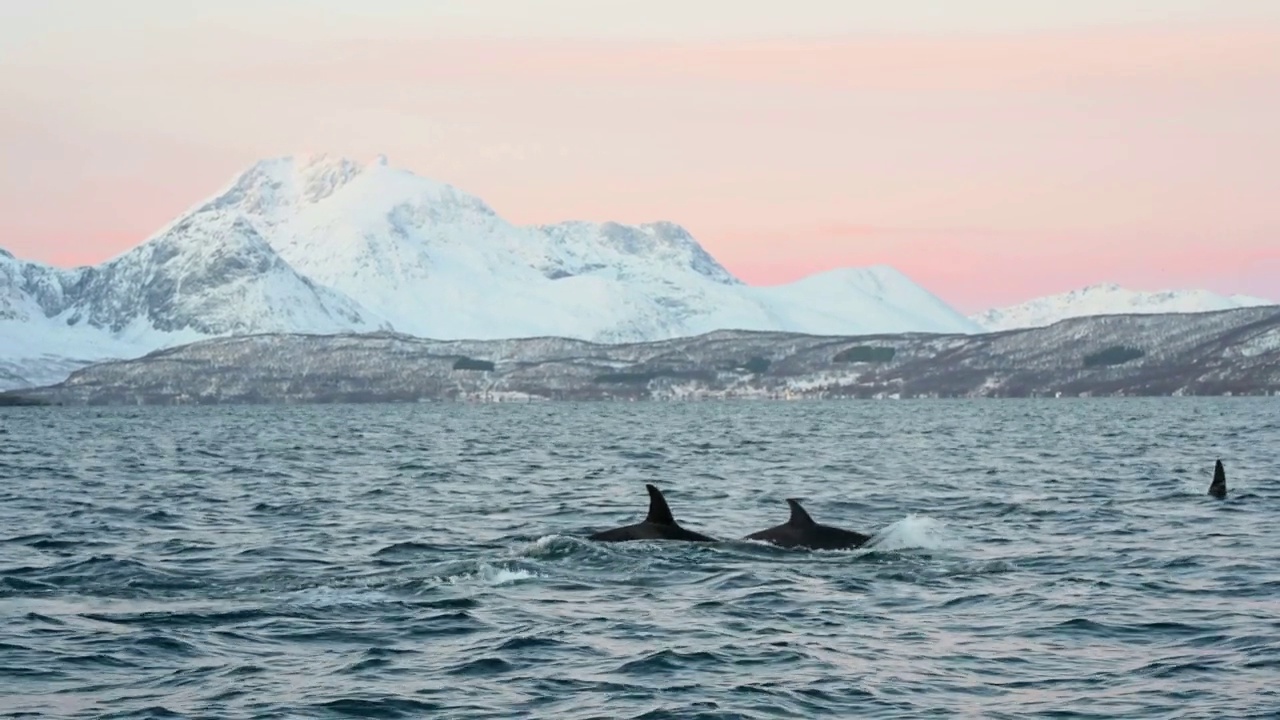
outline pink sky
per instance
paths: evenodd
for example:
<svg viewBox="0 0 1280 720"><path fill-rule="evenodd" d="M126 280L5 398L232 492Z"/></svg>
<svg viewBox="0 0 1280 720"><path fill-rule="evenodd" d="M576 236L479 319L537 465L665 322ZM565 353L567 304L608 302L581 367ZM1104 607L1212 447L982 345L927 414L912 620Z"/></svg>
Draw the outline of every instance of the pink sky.
<svg viewBox="0 0 1280 720"><path fill-rule="evenodd" d="M0 243L21 257L65 265L97 262L131 247L261 157L320 151L365 160L384 152L393 164L474 192L516 223L585 219L633 222L667 219L683 224L727 267L748 282L767 284L838 266L887 262L965 312L1111 280L1140 289L1195 287L1280 298L1280 19L1039 24L1022 28L854 32L618 37L586 28L558 37L463 30L415 34L389 13L357 24L243 26L225 19L169 17L161 32L123 22L55 32L26 28L21 42L0 43Z"/></svg>

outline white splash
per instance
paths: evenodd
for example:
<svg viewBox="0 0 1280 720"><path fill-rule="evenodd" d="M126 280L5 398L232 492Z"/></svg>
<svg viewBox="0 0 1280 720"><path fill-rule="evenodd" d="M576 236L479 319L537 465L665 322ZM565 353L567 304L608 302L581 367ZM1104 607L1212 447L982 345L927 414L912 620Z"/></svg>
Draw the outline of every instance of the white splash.
<svg viewBox="0 0 1280 720"><path fill-rule="evenodd" d="M880 532L864 547L871 550L935 549L946 549L955 546L954 540L945 533L946 523L937 519L913 514L888 526Z"/></svg>
<svg viewBox="0 0 1280 720"><path fill-rule="evenodd" d="M443 582L453 585L470 584L477 584L491 586L504 586L538 577L536 573L522 569L514 569L493 566L486 563L480 563L475 570L471 572L461 573L444 578Z"/></svg>
<svg viewBox="0 0 1280 720"><path fill-rule="evenodd" d="M571 554L578 550L588 547L581 538L557 534L550 534L541 537L532 542L512 547L509 553L510 557L525 558L551 558Z"/></svg>

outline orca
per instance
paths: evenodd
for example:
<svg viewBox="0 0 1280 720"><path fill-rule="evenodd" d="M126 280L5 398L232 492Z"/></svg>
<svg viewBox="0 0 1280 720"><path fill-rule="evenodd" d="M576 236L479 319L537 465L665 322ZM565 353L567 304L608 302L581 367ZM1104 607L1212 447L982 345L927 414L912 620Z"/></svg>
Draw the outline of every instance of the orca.
<svg viewBox="0 0 1280 720"><path fill-rule="evenodd" d="M1227 494L1227 486L1224 466L1220 458L1216 463L1213 478L1209 487L1207 494L1219 499L1224 498Z"/></svg>
<svg viewBox="0 0 1280 720"><path fill-rule="evenodd" d="M650 500L647 516L642 522L597 532L587 537L592 540L611 542L653 539L680 540L703 542L717 542L714 538L683 528L675 520L661 491L652 484L645 484Z"/></svg>
<svg viewBox="0 0 1280 720"><path fill-rule="evenodd" d="M816 523L795 498L788 498L786 501L790 507L790 517L787 522L749 535L744 539L761 540L784 548L831 549L850 549L860 547L871 539L871 536L848 530Z"/></svg>

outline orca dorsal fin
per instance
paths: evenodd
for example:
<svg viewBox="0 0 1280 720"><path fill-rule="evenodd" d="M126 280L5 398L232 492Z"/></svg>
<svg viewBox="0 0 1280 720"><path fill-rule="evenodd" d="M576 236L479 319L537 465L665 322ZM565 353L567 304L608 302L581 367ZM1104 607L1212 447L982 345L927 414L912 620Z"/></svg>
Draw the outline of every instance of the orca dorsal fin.
<svg viewBox="0 0 1280 720"><path fill-rule="evenodd" d="M810 527L816 525L814 521L796 499L790 498L786 500L790 507L791 514L787 524L796 527Z"/></svg>
<svg viewBox="0 0 1280 720"><path fill-rule="evenodd" d="M648 512L645 521L651 523L665 525L675 526L676 523L669 507L661 491L652 484L645 484L650 497L650 503Z"/></svg>
<svg viewBox="0 0 1280 720"><path fill-rule="evenodd" d="M1208 495L1218 498L1222 498L1226 496L1227 492L1227 486L1224 466L1220 458L1216 463L1212 481L1208 491Z"/></svg>

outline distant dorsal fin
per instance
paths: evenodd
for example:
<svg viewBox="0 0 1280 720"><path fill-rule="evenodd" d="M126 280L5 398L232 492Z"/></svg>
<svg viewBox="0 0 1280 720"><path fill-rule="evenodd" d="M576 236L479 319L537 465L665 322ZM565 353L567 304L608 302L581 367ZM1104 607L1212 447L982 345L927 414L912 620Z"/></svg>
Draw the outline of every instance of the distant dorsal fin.
<svg viewBox="0 0 1280 720"><path fill-rule="evenodd" d="M645 484L650 497L650 505L646 518L646 522L665 525L675 526L676 523L667 503L661 491L652 484Z"/></svg>
<svg viewBox="0 0 1280 720"><path fill-rule="evenodd" d="M788 523L788 525L799 527L809 527L816 524L805 510L796 499L790 498L786 500L790 507L791 513Z"/></svg>
<svg viewBox="0 0 1280 720"><path fill-rule="evenodd" d="M1222 498L1226 496L1227 492L1227 486L1224 465L1220 459L1216 461L1214 475L1207 494L1217 498Z"/></svg>

